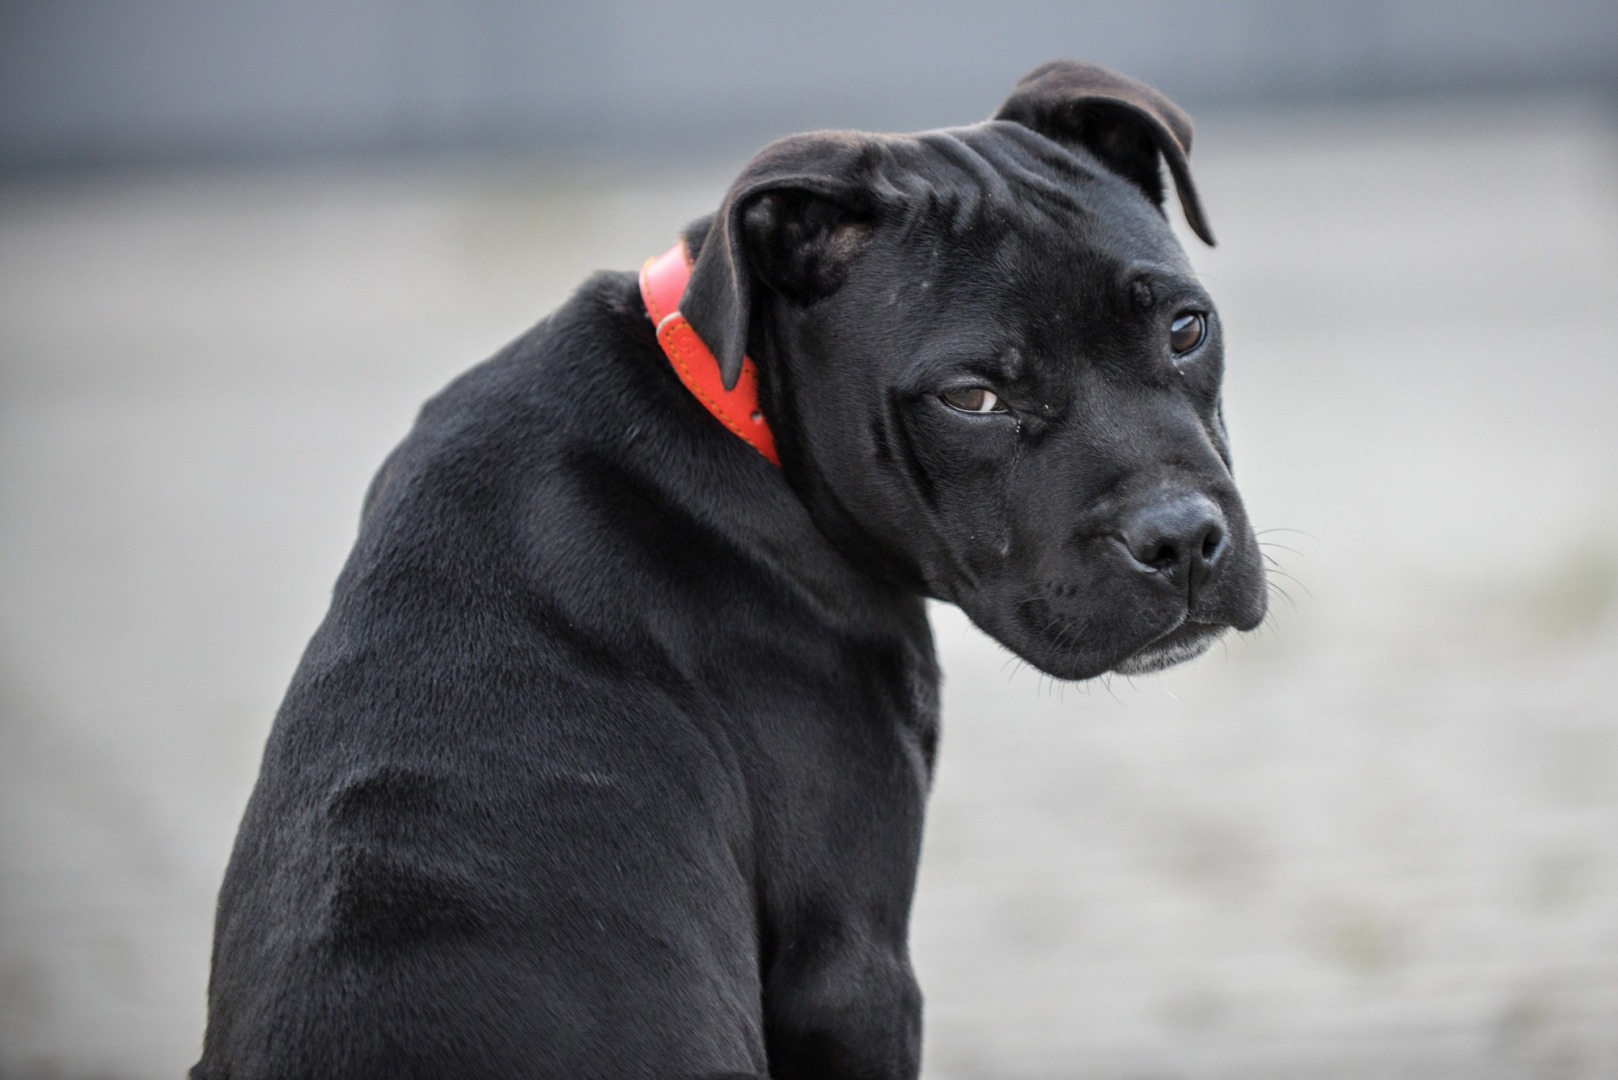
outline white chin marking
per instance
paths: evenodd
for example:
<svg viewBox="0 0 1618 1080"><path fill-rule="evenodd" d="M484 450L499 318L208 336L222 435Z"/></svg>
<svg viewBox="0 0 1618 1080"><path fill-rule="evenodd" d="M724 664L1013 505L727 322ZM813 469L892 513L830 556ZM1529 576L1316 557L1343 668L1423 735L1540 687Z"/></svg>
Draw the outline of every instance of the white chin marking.
<svg viewBox="0 0 1618 1080"><path fill-rule="evenodd" d="M1210 633L1204 637L1162 645L1149 646L1114 666L1113 670L1124 675L1140 675L1160 671L1179 663L1192 659L1206 652L1221 634Z"/></svg>

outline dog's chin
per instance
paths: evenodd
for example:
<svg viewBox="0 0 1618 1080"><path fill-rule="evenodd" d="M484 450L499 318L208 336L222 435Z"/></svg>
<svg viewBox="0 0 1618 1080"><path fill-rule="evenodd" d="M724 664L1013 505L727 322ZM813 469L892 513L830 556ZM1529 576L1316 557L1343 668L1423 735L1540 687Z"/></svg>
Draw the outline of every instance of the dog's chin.
<svg viewBox="0 0 1618 1080"><path fill-rule="evenodd" d="M1141 675L1160 671L1204 654L1230 627L1195 623L1186 623L1159 638L1112 666L1113 671L1126 675Z"/></svg>
<svg viewBox="0 0 1618 1080"><path fill-rule="evenodd" d="M1183 623L1120 658L1116 651L1063 645L1048 640L1033 642L1002 638L1002 644L1034 667L1056 679L1079 682L1114 673L1132 676L1157 672L1202 655L1231 627L1198 623Z"/></svg>

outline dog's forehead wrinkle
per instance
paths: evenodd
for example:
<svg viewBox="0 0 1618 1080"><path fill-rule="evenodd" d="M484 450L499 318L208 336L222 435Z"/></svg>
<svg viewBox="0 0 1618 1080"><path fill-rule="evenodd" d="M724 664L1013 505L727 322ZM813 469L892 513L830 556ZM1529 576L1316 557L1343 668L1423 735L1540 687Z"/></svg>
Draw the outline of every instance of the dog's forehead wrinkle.
<svg viewBox="0 0 1618 1080"><path fill-rule="evenodd" d="M919 217L944 222L953 233L973 232L997 223L1008 225L1026 220L1032 211L1045 218L1044 226L1071 227L1075 219L1087 217L1086 192L1097 184L1124 183L1093 161L1017 124L988 122L970 127L940 129L910 135L883 137L886 153L880 183L888 202L912 220Z"/></svg>
<svg viewBox="0 0 1618 1080"><path fill-rule="evenodd" d="M1021 124L1009 121L987 121L954 130L963 141L986 149L980 151L1000 163L1003 170L1021 175L1047 178L1054 172L1074 181L1089 182L1114 174L1089 152L1081 147L1065 145Z"/></svg>
<svg viewBox="0 0 1618 1080"><path fill-rule="evenodd" d="M1006 199L1010 197L1010 187L996 164L958 136L954 131L945 129L918 134L914 139L921 151L915 174L924 179L944 183L944 189L958 192L968 198Z"/></svg>

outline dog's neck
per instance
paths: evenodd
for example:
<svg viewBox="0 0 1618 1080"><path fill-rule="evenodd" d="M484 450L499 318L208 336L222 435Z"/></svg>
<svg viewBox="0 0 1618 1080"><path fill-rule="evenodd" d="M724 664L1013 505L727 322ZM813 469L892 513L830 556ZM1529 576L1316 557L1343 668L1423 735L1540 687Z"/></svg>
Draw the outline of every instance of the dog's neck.
<svg viewBox="0 0 1618 1080"><path fill-rule="evenodd" d="M734 388L725 388L717 359L678 310L691 274L692 261L686 244L683 240L659 256L646 260L639 275L640 294L649 316L657 329L657 339L681 381L698 401L731 432L748 443L775 465L780 465L773 434L760 408L757 367L751 359L744 358L741 374Z"/></svg>

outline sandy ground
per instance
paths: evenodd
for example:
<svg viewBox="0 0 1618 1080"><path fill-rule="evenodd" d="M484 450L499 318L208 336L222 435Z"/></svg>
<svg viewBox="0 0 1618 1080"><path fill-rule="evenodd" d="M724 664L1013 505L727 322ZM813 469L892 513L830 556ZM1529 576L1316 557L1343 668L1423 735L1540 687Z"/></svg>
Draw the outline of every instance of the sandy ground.
<svg viewBox="0 0 1618 1080"><path fill-rule="evenodd" d="M928 1078L1610 1080L1618 1075L1618 572L1618 139L1612 112L1573 100L1207 120L1200 129L1196 168L1222 247L1194 253L1229 325L1228 411L1244 487L1287 591L1265 629L1166 677L1062 686L1019 666L948 608L935 613L947 677L945 737L915 915L914 953L928 1000ZM0 187L0 1075L12 1078L176 1078L194 1058L201 1032L212 900L273 710L346 550L367 478L429 392L533 322L596 266L633 267L719 198L734 159L645 184L634 166L552 169L518 161L456 168L166 176Z"/></svg>

